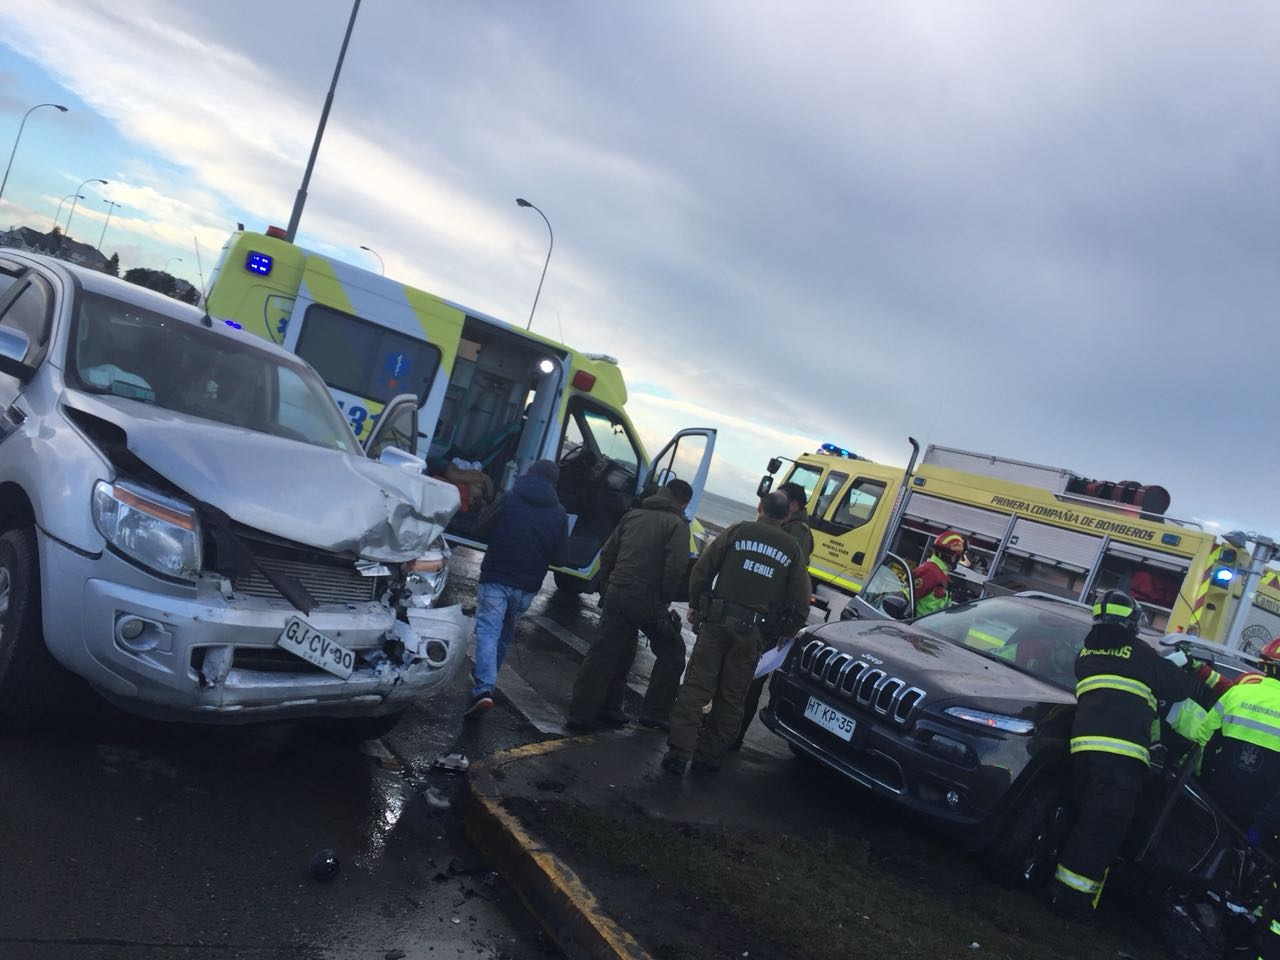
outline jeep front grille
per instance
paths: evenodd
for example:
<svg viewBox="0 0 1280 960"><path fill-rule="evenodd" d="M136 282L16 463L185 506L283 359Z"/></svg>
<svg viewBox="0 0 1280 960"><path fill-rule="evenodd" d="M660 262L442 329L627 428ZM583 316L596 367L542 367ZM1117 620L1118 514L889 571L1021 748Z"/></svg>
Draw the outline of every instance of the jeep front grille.
<svg viewBox="0 0 1280 960"><path fill-rule="evenodd" d="M800 672L823 684L844 699L864 709L885 717L901 726L906 726L914 709L925 700L925 692L873 665L828 645L820 639L814 638L802 648L799 660Z"/></svg>

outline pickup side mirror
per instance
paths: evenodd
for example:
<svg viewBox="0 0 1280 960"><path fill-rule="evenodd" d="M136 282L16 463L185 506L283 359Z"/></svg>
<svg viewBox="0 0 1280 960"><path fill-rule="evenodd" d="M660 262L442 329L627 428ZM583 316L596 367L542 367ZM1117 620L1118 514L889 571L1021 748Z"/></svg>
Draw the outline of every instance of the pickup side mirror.
<svg viewBox="0 0 1280 960"><path fill-rule="evenodd" d="M771 491L774 478L772 475L764 475L758 485L756 492L758 498L763 498Z"/></svg>
<svg viewBox="0 0 1280 960"><path fill-rule="evenodd" d="M26 333L13 327L0 326L0 372L14 377L25 384L35 375L35 368L29 365L25 361L30 349L30 340Z"/></svg>
<svg viewBox="0 0 1280 960"><path fill-rule="evenodd" d="M422 458L393 446L388 445L383 447L378 456L378 462L416 474L426 473L427 462Z"/></svg>

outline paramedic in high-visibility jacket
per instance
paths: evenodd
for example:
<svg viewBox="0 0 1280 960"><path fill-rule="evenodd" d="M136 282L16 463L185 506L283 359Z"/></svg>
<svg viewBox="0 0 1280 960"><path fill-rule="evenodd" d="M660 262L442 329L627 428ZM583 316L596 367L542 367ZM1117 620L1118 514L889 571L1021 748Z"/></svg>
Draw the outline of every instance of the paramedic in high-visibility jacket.
<svg viewBox="0 0 1280 960"><path fill-rule="evenodd" d="M950 591L950 573L963 560L967 547L966 538L954 531L946 531L935 538L929 558L915 568L912 573L914 592L916 599L915 616L922 616L950 606L952 602Z"/></svg>
<svg viewBox="0 0 1280 960"><path fill-rule="evenodd" d="M1190 736L1205 747L1200 770L1200 782L1230 817L1243 827L1250 826L1260 809L1280 790L1280 638L1276 638L1264 645L1258 655L1264 676L1249 675L1225 691L1211 709L1202 715Z"/></svg>
<svg viewBox="0 0 1280 960"><path fill-rule="evenodd" d="M1076 818L1064 844L1051 887L1050 908L1064 917L1090 915L1097 904L1110 866L1118 854L1135 811L1137 798L1147 769L1158 700L1178 704L1196 694L1195 678L1162 656L1137 635L1142 612L1134 600L1121 590L1106 590L1093 607L1093 624L1076 659L1076 706L1070 745Z"/></svg>

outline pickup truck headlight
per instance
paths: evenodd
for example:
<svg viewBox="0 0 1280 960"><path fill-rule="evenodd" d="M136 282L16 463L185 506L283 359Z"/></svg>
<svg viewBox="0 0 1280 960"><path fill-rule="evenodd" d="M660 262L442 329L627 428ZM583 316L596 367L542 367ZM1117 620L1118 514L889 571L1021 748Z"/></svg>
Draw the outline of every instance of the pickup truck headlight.
<svg viewBox="0 0 1280 960"><path fill-rule="evenodd" d="M1001 730L1018 734L1030 734L1034 729L1034 723L1025 719L958 706L945 708L944 713L949 716L985 727Z"/></svg>
<svg viewBox="0 0 1280 960"><path fill-rule="evenodd" d="M442 538L436 541L424 555L403 565L403 569L412 602L416 607L433 607L442 594L448 578L448 568L451 550Z"/></svg>
<svg viewBox="0 0 1280 960"><path fill-rule="evenodd" d="M198 578L202 559L200 522L192 507L157 492L129 483L99 481L93 489L92 513L95 526L111 545L140 564L162 575L193 581Z"/></svg>

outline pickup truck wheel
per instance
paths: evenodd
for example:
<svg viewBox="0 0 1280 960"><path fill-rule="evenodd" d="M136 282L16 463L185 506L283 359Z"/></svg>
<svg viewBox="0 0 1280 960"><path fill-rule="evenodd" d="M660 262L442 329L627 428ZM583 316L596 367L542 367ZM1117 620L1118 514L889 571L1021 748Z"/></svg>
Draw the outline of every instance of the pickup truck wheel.
<svg viewBox="0 0 1280 960"><path fill-rule="evenodd" d="M1051 878L1069 825L1066 801L1058 787L1052 784L1044 784L1035 788L1015 805L999 834L984 853L986 869L994 880L1009 887L1034 888L1042 886Z"/></svg>
<svg viewBox="0 0 1280 960"><path fill-rule="evenodd" d="M30 726L52 714L60 703L60 695L65 688L66 674L45 647L42 632L38 555L34 529L27 527L7 531L0 535L0 727Z"/></svg>

